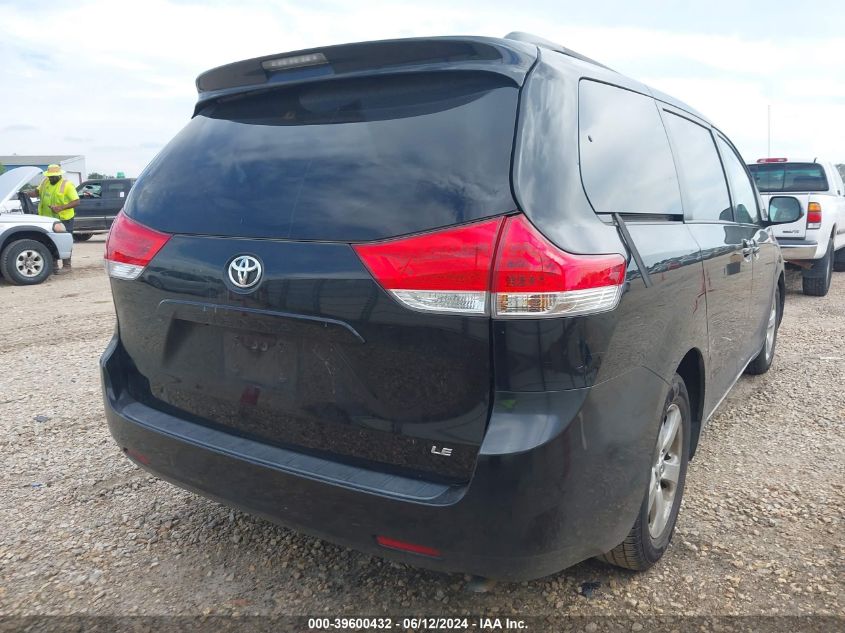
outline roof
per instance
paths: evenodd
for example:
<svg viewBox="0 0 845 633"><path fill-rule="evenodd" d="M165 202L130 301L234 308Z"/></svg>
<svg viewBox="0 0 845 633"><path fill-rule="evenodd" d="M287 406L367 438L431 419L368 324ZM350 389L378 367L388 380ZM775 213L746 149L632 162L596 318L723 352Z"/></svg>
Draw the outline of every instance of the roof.
<svg viewBox="0 0 845 633"><path fill-rule="evenodd" d="M671 96L624 75L610 68L599 62L561 45L546 39L529 33L519 32L513 32L506 35L505 39L519 41L533 44L542 49L547 49L598 67L637 84L654 98L692 114L711 125L710 121L699 112L687 104Z"/></svg>
<svg viewBox="0 0 845 633"><path fill-rule="evenodd" d="M0 156L0 163L7 165L39 165L55 163L61 163L71 159L85 158L81 155L9 155L7 156Z"/></svg>
<svg viewBox="0 0 845 633"><path fill-rule="evenodd" d="M554 42L530 33L515 31L504 36L504 39L508 39L533 44L539 47L549 49L580 60L612 71L613 70L601 63Z"/></svg>

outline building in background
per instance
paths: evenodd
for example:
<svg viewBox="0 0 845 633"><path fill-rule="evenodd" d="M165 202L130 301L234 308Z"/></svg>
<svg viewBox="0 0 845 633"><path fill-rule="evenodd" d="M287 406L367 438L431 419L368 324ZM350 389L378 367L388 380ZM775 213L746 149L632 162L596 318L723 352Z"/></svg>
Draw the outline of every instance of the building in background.
<svg viewBox="0 0 845 633"><path fill-rule="evenodd" d="M22 166L34 166L44 170L51 164L57 164L61 166L65 173L65 177L72 182L78 185L87 177L87 173L85 161L85 157L80 155L16 155L0 156L0 163L4 166L7 171L14 168Z"/></svg>

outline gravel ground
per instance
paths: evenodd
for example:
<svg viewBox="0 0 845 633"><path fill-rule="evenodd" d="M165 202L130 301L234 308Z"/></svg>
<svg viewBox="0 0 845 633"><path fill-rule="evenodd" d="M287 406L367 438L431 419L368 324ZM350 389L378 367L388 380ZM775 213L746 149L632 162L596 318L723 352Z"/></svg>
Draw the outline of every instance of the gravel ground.
<svg viewBox="0 0 845 633"><path fill-rule="evenodd" d="M124 458L111 440L104 421L96 361L113 330L113 312L107 280L100 265L103 238L76 245L73 273L27 289L0 283L0 427L3 439L0 490L0 616L45 614L140 615L184 614L411 615L511 614L538 615L845 615L845 435L845 274L835 274L832 292L825 298L803 297L798 278L791 276L774 368L764 376L742 378L712 420L689 471L685 500L674 541L661 563L644 574L632 574L590 560L548 578L521 584L481 584L462 575L445 575L391 563L304 536L173 487L141 471Z"/></svg>

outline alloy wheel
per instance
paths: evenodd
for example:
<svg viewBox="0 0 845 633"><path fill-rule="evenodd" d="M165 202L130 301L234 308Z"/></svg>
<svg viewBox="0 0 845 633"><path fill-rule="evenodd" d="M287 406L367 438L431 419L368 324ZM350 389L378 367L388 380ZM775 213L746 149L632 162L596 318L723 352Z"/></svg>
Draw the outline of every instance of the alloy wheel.
<svg viewBox="0 0 845 633"><path fill-rule="evenodd" d="M41 254L34 250L27 249L19 253L15 261L15 267L22 276L29 278L37 277L41 273L45 266L45 262Z"/></svg>
<svg viewBox="0 0 845 633"><path fill-rule="evenodd" d="M771 309L767 326L765 343L766 347L766 359L769 360L773 352L777 320L777 304L778 298L776 293Z"/></svg>
<svg viewBox="0 0 845 633"><path fill-rule="evenodd" d="M655 460L652 468L648 500L648 526L650 535L654 539L659 538L665 529L671 515L677 490L681 467L681 459L683 448L683 433L682 414L679 406L673 403L667 409L658 437L655 453Z"/></svg>

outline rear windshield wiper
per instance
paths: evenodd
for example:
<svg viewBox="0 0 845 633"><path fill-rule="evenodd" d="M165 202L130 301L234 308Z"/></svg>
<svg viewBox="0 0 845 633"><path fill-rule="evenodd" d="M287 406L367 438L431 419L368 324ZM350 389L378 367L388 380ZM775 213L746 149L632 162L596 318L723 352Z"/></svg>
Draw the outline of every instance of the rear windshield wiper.
<svg viewBox="0 0 845 633"><path fill-rule="evenodd" d="M627 249L637 265L644 283L647 288L652 287L653 283L650 277L650 273L645 266L637 248L620 213L616 212L611 214L618 228L622 240Z"/></svg>

